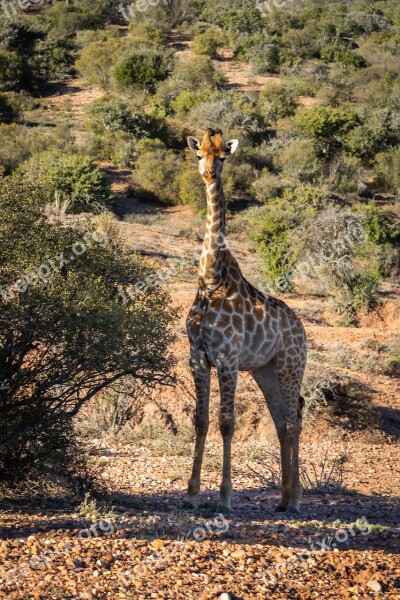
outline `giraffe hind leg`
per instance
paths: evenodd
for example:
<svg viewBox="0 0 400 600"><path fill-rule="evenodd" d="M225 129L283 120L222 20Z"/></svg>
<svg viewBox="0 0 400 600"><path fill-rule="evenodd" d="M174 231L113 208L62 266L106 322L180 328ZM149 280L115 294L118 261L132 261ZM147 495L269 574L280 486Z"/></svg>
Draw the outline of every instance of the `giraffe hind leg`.
<svg viewBox="0 0 400 600"><path fill-rule="evenodd" d="M299 504L301 497L301 489L299 478L298 448L301 425L301 416L302 404L298 393L294 400L281 392L282 388L277 374L275 360L251 373L264 396L276 429L280 445L282 480L282 486L281 499L276 509L279 512L299 512ZM292 417L292 404L295 408L295 418Z"/></svg>

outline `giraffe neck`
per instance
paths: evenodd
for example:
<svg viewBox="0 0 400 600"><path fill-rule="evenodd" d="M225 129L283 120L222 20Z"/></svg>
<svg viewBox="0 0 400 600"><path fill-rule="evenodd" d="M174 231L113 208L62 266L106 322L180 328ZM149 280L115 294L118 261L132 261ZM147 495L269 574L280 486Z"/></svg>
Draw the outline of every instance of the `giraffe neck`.
<svg viewBox="0 0 400 600"><path fill-rule="evenodd" d="M225 272L226 249L225 242L225 211L223 190L221 181L218 180L214 183L206 186L207 202L207 217L206 228L199 268L199 278L202 279L207 286L217 286L223 283L223 279Z"/></svg>

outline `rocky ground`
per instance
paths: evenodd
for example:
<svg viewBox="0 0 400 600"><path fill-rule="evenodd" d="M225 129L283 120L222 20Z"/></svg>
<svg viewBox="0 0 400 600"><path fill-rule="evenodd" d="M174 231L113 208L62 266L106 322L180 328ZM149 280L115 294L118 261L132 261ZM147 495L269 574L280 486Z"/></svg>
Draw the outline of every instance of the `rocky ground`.
<svg viewBox="0 0 400 600"><path fill-rule="evenodd" d="M108 494L106 503L87 500L79 506L53 506L2 500L0 517L0 551L3 561L0 577L0 597L14 599L200 599L223 598L239 599L400 598L400 466L399 443L389 438L378 443L367 443L362 436L348 436L338 431L331 438L303 444L303 481L306 485L302 514L295 518L287 518L273 512L278 496L276 485L279 476L273 443L235 443L235 477L234 511L231 517L214 515L219 480L221 446L218 440L210 441L205 461L200 508L194 512L181 512L180 507L190 469L192 444L184 439L176 438L116 442L94 440L90 446L91 462ZM342 471L335 459L344 450L348 459ZM322 490L326 483L333 485L330 489Z"/></svg>

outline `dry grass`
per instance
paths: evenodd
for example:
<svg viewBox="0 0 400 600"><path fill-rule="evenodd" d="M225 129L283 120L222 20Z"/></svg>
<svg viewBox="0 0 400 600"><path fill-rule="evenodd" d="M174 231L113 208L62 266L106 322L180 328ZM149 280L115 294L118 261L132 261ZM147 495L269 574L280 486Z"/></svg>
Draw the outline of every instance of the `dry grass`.
<svg viewBox="0 0 400 600"><path fill-rule="evenodd" d="M343 484L345 472L345 465L348 459L345 453L338 456L332 456L327 450L320 461L309 461L300 463L300 478L303 489L310 492L319 492L336 491L343 488ZM265 487L272 489L276 489L280 488L281 482L281 462L279 454L274 452L264 450L262 460L262 464L258 463L256 468L248 464L246 465L248 470L256 476Z"/></svg>

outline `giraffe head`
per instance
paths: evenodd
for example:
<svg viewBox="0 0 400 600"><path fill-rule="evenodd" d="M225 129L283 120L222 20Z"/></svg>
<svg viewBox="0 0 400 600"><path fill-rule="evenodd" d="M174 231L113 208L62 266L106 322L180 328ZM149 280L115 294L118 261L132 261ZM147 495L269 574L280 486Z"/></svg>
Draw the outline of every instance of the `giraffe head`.
<svg viewBox="0 0 400 600"><path fill-rule="evenodd" d="M238 139L232 139L224 144L222 138L222 134L221 130L216 130L208 129L205 134L203 140L200 145L199 140L191 136L187 137L188 146L196 155L199 161L199 171L206 184L210 185L220 178L222 171L223 163L227 156L232 155L236 150L238 146Z"/></svg>

